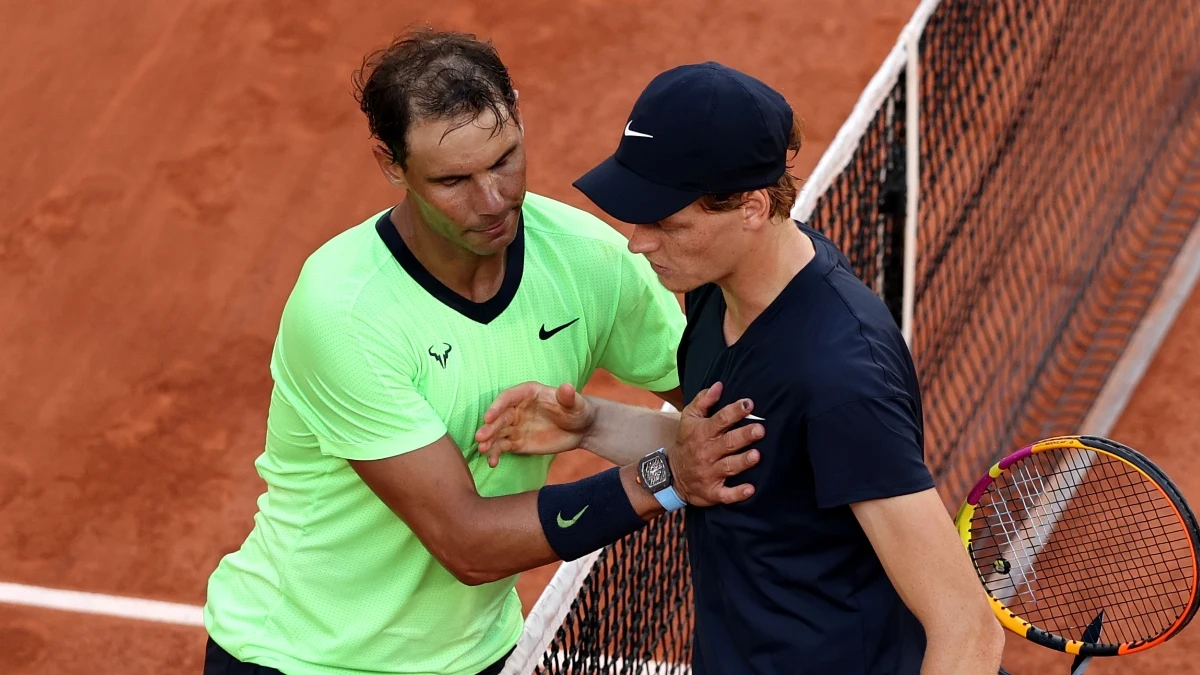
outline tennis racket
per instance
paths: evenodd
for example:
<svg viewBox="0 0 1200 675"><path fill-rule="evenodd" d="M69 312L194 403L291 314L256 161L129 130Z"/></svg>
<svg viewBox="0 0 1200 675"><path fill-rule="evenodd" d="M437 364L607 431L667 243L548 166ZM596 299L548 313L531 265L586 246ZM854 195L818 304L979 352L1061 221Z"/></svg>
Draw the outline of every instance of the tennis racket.
<svg viewBox="0 0 1200 675"><path fill-rule="evenodd" d="M954 520L998 618L1007 629L1039 645L1082 657L1132 654L1162 644L1180 632L1196 614L1200 539L1195 516L1172 481L1145 456L1118 442L1091 436L1064 436L1042 440L1013 453L995 464L970 492Z"/></svg>

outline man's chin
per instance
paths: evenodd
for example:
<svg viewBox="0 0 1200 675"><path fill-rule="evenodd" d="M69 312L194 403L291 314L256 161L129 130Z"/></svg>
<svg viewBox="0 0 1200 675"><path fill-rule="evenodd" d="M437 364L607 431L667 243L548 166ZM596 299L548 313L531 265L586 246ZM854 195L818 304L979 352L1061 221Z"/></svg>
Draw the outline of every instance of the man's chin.
<svg viewBox="0 0 1200 675"><path fill-rule="evenodd" d="M471 249L478 255L492 255L500 252L515 241L517 228L514 221L512 224L507 224L501 231L493 233L483 232L471 232L468 241L471 245Z"/></svg>
<svg viewBox="0 0 1200 675"><path fill-rule="evenodd" d="M683 294L690 292L704 285L704 283L696 283L695 280L687 280L674 277L669 274L659 274L658 279L661 285L668 290L674 293Z"/></svg>

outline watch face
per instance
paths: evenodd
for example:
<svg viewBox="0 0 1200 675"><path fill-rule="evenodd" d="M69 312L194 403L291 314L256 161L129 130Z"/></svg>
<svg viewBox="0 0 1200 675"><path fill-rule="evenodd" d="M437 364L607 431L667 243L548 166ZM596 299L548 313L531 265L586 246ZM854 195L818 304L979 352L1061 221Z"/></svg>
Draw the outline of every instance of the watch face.
<svg viewBox="0 0 1200 675"><path fill-rule="evenodd" d="M651 490L656 490L666 486L670 481L669 473L665 457L661 455L657 455L647 460L643 465L642 475L647 488Z"/></svg>

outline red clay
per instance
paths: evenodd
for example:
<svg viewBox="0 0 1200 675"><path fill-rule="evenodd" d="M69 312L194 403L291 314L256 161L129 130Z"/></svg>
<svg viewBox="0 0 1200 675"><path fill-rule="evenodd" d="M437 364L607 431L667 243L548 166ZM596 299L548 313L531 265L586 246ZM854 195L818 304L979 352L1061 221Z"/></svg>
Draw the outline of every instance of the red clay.
<svg viewBox="0 0 1200 675"><path fill-rule="evenodd" d="M807 143L795 166L801 176L811 171L916 5L916 0L814 0L805 4L599 0L454 3L200 0L172 3L126 0L4 4L0 122L0 223L0 430L8 448L0 457L0 580L201 604L208 575L222 555L242 542L263 487L251 465L262 446L270 383L267 362L279 312L304 257L329 237L397 198L374 166L364 121L350 95L350 75L365 53L414 21L473 31L494 39L517 80L527 128L531 189L596 212L569 183L613 149L633 98L654 74L679 63L713 59L750 71L780 89L806 119ZM108 675L120 672L199 673L203 630L4 606L0 611L0 671L10 675ZM1199 428L1186 422L1200 398L1200 370L1186 336L1200 327L1200 306L1188 310L1114 435L1158 459L1189 495L1200 495L1200 476L1185 463ZM1090 673L1184 672L1185 654L1200 647L1194 628L1177 641L1119 664L1097 663ZM1065 672L1069 660L1016 644L1010 652L1015 675ZM578 454L557 461L552 479L563 480L599 469L604 462ZM617 386L600 372L587 391L650 406L657 400ZM554 566L526 574L518 587L530 607Z"/></svg>
<svg viewBox="0 0 1200 675"><path fill-rule="evenodd" d="M107 675L184 673L198 675L202 672L205 637L202 630L190 627L139 622L100 616L65 613L33 608L5 606L0 614L0 672L9 675L82 675L86 674Z"/></svg>

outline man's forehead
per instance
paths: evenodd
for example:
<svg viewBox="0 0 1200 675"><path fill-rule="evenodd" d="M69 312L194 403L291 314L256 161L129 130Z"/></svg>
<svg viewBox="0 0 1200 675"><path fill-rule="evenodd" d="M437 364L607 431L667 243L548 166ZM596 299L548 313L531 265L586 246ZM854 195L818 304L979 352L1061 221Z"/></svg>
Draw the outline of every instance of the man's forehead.
<svg viewBox="0 0 1200 675"><path fill-rule="evenodd" d="M471 121L455 120L427 120L414 125L410 130L408 139L410 156L420 159L421 163L431 167L450 164L463 165L479 162L493 161L513 146L518 139L519 131L511 119L498 128L495 123L495 118L489 114L484 114Z"/></svg>

